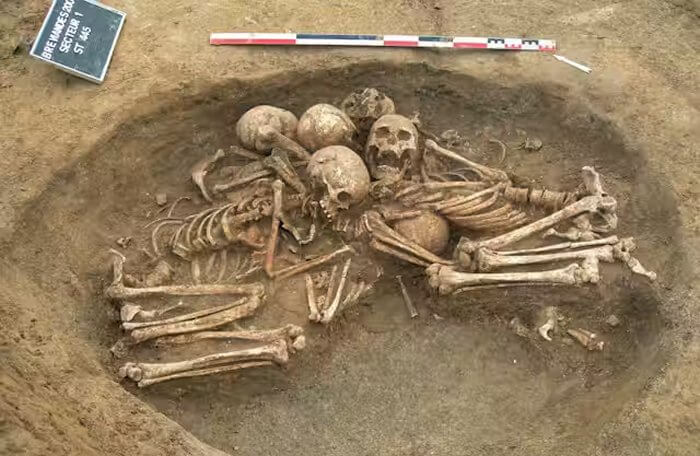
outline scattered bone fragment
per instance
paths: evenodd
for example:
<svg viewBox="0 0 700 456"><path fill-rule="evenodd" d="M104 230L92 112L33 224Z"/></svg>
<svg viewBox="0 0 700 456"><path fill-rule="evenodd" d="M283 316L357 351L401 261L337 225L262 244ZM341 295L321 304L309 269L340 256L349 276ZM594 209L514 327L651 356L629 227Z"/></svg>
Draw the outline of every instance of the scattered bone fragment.
<svg viewBox="0 0 700 456"><path fill-rule="evenodd" d="M322 312L321 323L328 324L334 317L341 302L342 293L343 293L347 279L348 273L352 260L352 258L348 258L345 263L339 279L339 282L333 300Z"/></svg>
<svg viewBox="0 0 700 456"><path fill-rule="evenodd" d="M509 321L509 326L513 331L517 335L524 338L528 338L530 334L530 330L524 325L518 317L514 317Z"/></svg>
<svg viewBox="0 0 700 456"><path fill-rule="evenodd" d="M567 333L589 351L602 351L604 347L605 342L599 339L597 334L582 328L568 329Z"/></svg>
<svg viewBox="0 0 700 456"><path fill-rule="evenodd" d="M171 375L191 372L201 375L203 369L217 369L209 373L222 372L218 368L225 366L233 366L240 363L255 362L271 362L280 366L287 365L289 358L289 347L287 341L281 339L256 347L215 353L189 360L175 362L153 363L125 363L119 370L119 378L128 378L138 383L139 387L143 387L159 381L165 381L160 379L172 379Z"/></svg>
<svg viewBox="0 0 700 456"><path fill-rule="evenodd" d="M213 155L205 157L194 165L191 171L191 177L193 182L199 189L204 199L209 202L213 201L208 191L204 182L204 178L213 168L216 163L226 156L223 149L218 149Z"/></svg>
<svg viewBox="0 0 700 456"><path fill-rule="evenodd" d="M642 266L638 259L631 256L630 252L636 249L636 245L634 242L633 238L623 238L621 241L613 246L613 253L616 259L618 259L626 264L634 273L645 276L651 281L655 281L657 277L656 273L648 270Z"/></svg>
<svg viewBox="0 0 700 456"><path fill-rule="evenodd" d="M115 243L120 247L124 249L127 249L130 244L132 240L132 237L120 237L116 239Z"/></svg>
<svg viewBox="0 0 700 456"><path fill-rule="evenodd" d="M396 279L398 283L402 294L403 300L408 312L411 319L415 318L419 315L417 310L410 296L402 279L402 275L397 275Z"/></svg>
<svg viewBox="0 0 700 456"><path fill-rule="evenodd" d="M155 195L155 201L157 205L162 207L166 205L168 200L167 194L164 192L157 192Z"/></svg>
<svg viewBox="0 0 700 456"><path fill-rule="evenodd" d="M620 319L614 314L611 314L605 321L609 326L614 328L619 326L621 323Z"/></svg>
<svg viewBox="0 0 700 456"><path fill-rule="evenodd" d="M543 142L538 138L534 137L532 138L528 136L519 146L518 148L528 151L538 151L543 147Z"/></svg>
<svg viewBox="0 0 700 456"><path fill-rule="evenodd" d="M551 333L557 328L558 318L558 314L556 306L546 306L542 311L539 318L545 322L538 326L537 330L540 336L544 339L548 341L552 341Z"/></svg>
<svg viewBox="0 0 700 456"><path fill-rule="evenodd" d="M305 283L307 295L307 301L309 309L309 320L315 322L320 322L320 315L315 295L315 288L313 282L313 280L309 274L305 274Z"/></svg>
<svg viewBox="0 0 700 456"><path fill-rule="evenodd" d="M543 238L552 237L556 237L572 241L590 241L598 238L601 236L593 231L593 227L590 221L588 214L583 214L573 218L572 222L574 226L563 232L560 232L553 228L548 229L542 236Z"/></svg>

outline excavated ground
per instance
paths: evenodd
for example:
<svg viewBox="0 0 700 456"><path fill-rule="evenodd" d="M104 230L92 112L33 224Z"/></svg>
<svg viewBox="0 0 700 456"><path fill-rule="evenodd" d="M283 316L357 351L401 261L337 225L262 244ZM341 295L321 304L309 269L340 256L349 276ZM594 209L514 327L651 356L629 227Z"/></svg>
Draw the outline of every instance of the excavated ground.
<svg viewBox="0 0 700 456"><path fill-rule="evenodd" d="M445 454L500 454L516 448L523 454L581 454L623 409L631 405L671 355L663 337L669 324L661 314L665 292L618 265L603 265L602 283L581 288L523 288L474 292L453 298L437 298L428 289L421 269L385 262L386 275L375 294L327 328L308 327L308 349L296 357L287 373L269 369L246 373L165 383L145 390L122 386L212 446L238 454ZM52 299L63 307L47 306L45 318L56 312L70 312L74 336L101 359L91 375L116 377L116 365L107 351L118 336L110 305L101 294L108 277L106 252L121 235L135 237L127 253L133 263L145 261L137 249L148 244L143 226L158 215L153 194L165 191L171 196L198 196L188 179L190 167L207 153L232 143L234 121L249 107L262 103L278 105L299 114L319 101L337 104L351 91L366 86L379 88L397 101L397 110L407 116L419 110L424 128L436 133L453 128L469 138L480 162L505 168L521 184L571 190L580 183L579 168L592 164L604 177L605 189L618 200L619 234L637 238L637 256L647 268L660 272L665 289L673 288L687 270L675 196L664 176L649 170L639 150L631 150L614 124L576 99L565 88L548 82L506 85L421 64L392 65L374 63L326 70L289 72L247 82L233 80L199 90L192 95L165 94L162 103L113 128L96 147L56 174L45 191L25 209L9 244L8 258L32 258L23 269L43 289L54 288ZM552 342L516 335L507 324L515 316L532 328L543 307L557 305L570 326L600 331L607 343L603 353L588 353L560 331ZM288 323L307 324L303 282L297 278L278 288L253 324L266 327ZM409 320L392 276L398 272L405 277L422 316ZM521 139L518 129L542 140L544 147L536 152L514 148ZM510 145L505 161L499 165L500 149L484 140L493 136ZM623 322L617 329L608 327L604 320L613 313Z"/></svg>

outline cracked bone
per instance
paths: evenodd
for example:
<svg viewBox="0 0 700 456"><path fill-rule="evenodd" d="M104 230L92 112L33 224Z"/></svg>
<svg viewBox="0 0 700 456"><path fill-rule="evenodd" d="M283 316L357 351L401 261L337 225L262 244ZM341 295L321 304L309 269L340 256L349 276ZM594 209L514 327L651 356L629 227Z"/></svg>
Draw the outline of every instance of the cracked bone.
<svg viewBox="0 0 700 456"><path fill-rule="evenodd" d="M128 378L137 382L140 387L150 385L155 380L191 371L198 372L204 369L214 369L246 362L271 362L284 367L289 361L289 346L285 340L279 339L267 344L254 347L211 354L189 360L173 362L155 363L136 363L128 362L119 368L119 378Z"/></svg>
<svg viewBox="0 0 700 456"><path fill-rule="evenodd" d="M428 139L425 143L426 148L442 156L465 165L483 180L497 182L510 182L510 180L505 172L501 170L492 168L473 162L458 154L442 147L438 145L435 141Z"/></svg>
<svg viewBox="0 0 700 456"><path fill-rule="evenodd" d="M190 333L207 330L225 325L232 322L251 315L260 307L260 301L257 297L247 300L240 300L228 305L222 310L216 311L196 318L183 321L175 321L156 325L142 326L137 326L129 332L127 341L133 345L155 338L180 334ZM127 329L136 324L126 323L122 326L130 325Z"/></svg>
<svg viewBox="0 0 700 456"><path fill-rule="evenodd" d="M215 154L204 158L195 164L191 171L191 176L192 180L199 189L202 195L206 201L211 202L213 201L209 194L204 182L204 179L218 161L225 157L224 149L218 149Z"/></svg>
<svg viewBox="0 0 700 456"><path fill-rule="evenodd" d="M288 324L279 328L264 330L243 329L232 331L203 331L159 338L156 342L157 346L167 346L189 344L202 340L237 340L263 342L271 342L275 340L282 339L287 340L291 345L295 342L297 338L303 335L303 329L299 326L292 324Z"/></svg>
<svg viewBox="0 0 700 456"><path fill-rule="evenodd" d="M448 266L438 264L434 264L426 269L430 285L442 295L450 294L458 290L480 285L509 283L528 284L556 284L575 285L586 282L589 277L583 267L575 263L563 268L533 272L505 273L471 273L459 272Z"/></svg>
<svg viewBox="0 0 700 456"><path fill-rule="evenodd" d="M320 321L320 315L318 307L316 302L315 291L313 280L309 274L305 274L305 283L307 295L307 301L309 309L309 320L316 322Z"/></svg>
<svg viewBox="0 0 700 456"><path fill-rule="evenodd" d="M330 302L322 312L320 323L328 324L332 320L336 313L341 302L342 293L344 289L352 259L353 258L348 258L345 263L341 272L338 285L332 302Z"/></svg>
<svg viewBox="0 0 700 456"><path fill-rule="evenodd" d="M567 333L589 351L602 351L606 342L598 339L598 335L597 334L582 328L568 329Z"/></svg>

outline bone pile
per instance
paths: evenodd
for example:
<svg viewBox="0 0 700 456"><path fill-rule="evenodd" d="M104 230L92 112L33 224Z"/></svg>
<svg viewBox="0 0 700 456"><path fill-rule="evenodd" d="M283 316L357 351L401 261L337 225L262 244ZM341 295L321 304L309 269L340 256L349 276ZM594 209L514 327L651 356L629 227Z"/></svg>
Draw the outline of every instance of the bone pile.
<svg viewBox="0 0 700 456"><path fill-rule="evenodd" d="M327 324L371 294L382 274L381 261L388 259L424 268L430 286L443 295L487 287L580 285L597 283L601 279L600 262L625 264L632 272L654 280L657 275L645 269L633 255L635 240L613 234L617 226L617 201L604 190L600 175L591 167L582 167L580 187L568 191L514 186L507 172L474 162L461 153L446 148L439 137L423 130L416 120L397 114L395 102L376 89L368 88L349 94L338 107L328 104L311 105L299 118L289 110L267 105L256 106L243 113L236 124L236 145L204 157L191 169L191 179L203 202L187 215L177 215L190 196L177 199L164 216L149 223L150 235L150 272L139 275L125 273L126 256L112 250L113 279L105 294L120 305L121 327L125 336L111 349L118 358L129 356L134 346L145 343L165 354L179 346L198 347L197 356L165 362L125 362L118 372L142 387L177 378L202 376L272 365L285 366L291 355L305 347L303 327L287 323L271 330L243 329L236 322L253 316L265 302L267 285L297 277L304 280L310 323ZM184 301L194 296L227 298L227 302L191 308ZM190 284L170 285L181 266L189 270ZM514 244L539 236L542 246L514 250ZM461 236L451 256L444 256L453 234ZM153 305L152 298L183 299L175 303ZM505 158L506 145L495 138L488 141L501 145ZM402 281L402 293L411 302ZM544 242L551 238L566 242Z"/></svg>

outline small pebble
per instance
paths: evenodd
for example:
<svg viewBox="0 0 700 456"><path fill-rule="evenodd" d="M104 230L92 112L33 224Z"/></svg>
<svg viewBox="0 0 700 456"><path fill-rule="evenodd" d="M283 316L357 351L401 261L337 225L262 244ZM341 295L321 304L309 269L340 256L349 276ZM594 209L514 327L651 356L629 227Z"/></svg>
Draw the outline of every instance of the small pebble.
<svg viewBox="0 0 700 456"><path fill-rule="evenodd" d="M620 321L618 317L616 315L612 314L606 319L606 323L611 327L615 327L619 326L621 322Z"/></svg>
<svg viewBox="0 0 700 456"><path fill-rule="evenodd" d="M155 198L156 204L159 206L163 206L168 203L167 202L167 194L163 192L158 192L160 193L156 193Z"/></svg>

